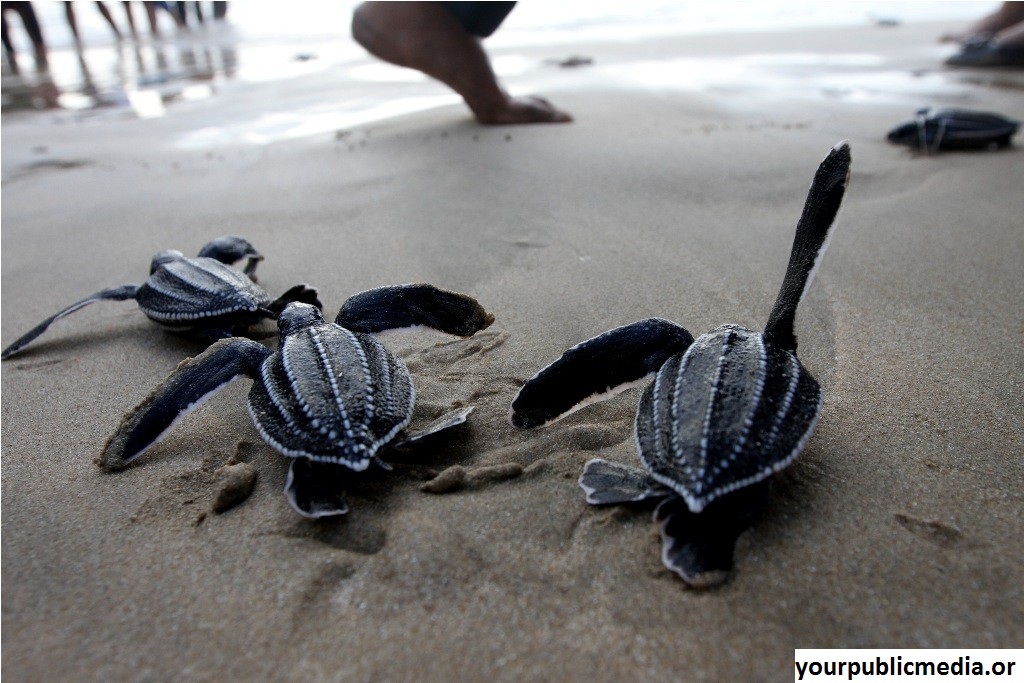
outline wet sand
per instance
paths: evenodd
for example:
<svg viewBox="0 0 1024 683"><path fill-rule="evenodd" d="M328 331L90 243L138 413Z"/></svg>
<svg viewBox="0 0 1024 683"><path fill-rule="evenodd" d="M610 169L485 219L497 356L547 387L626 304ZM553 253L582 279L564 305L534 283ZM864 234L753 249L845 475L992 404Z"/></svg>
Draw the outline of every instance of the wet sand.
<svg viewBox="0 0 1024 683"><path fill-rule="evenodd" d="M447 97L430 82L355 82L345 69L269 83L225 86L210 100L178 102L166 117L21 113L3 116L2 335L4 345L62 306L109 285L143 281L152 254L167 247L193 253L218 234L243 234L266 254L259 281L275 295L299 281L317 285L331 317L349 294L382 284L423 281L475 295L496 317L495 325L468 341L420 335L386 338L414 372L422 422L457 404L477 406L465 429L384 477L353 478L345 519L313 522L298 518L281 494L287 462L260 439L245 409L246 381L234 384L187 418L137 465L105 475L92 462L124 413L198 346L155 328L131 303L99 303L59 322L28 351L2 365L3 672L18 680L777 680L789 677L794 647L1012 647L1024 641L1022 510L1024 202L1021 150L918 156L885 143L884 133L925 104L987 109L1024 120L1021 73L944 72L934 37L953 26L932 24L671 38L636 44L565 45L522 52L530 65L576 53L596 60L576 70L537 66L510 85L538 90L577 117L567 126L480 129L457 103L374 122L331 128L330 109L354 97ZM589 508L575 481L585 461L595 456L635 464L632 428L637 389L536 432L516 432L505 416L520 383L575 342L647 316L667 316L698 334L726 322L761 328L781 280L796 222L813 169L834 143L851 141L855 167L835 238L797 322L801 359L825 388L824 416L801 458L776 478L769 512L738 541L735 575L719 590L690 591L660 564L660 542L649 512ZM234 458L259 471L254 493L239 506L216 515L217 470ZM426 481L455 464L468 470L467 486L439 494L420 490Z"/></svg>

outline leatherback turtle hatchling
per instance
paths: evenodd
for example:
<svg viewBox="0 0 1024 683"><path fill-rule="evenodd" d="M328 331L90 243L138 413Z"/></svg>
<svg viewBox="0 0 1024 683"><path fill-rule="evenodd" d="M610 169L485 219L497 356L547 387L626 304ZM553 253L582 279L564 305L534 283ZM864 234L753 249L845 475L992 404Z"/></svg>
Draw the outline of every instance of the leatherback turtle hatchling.
<svg viewBox="0 0 1024 683"><path fill-rule="evenodd" d="M156 323L171 329L213 339L230 336L235 329L243 329L265 318L276 318L288 302L301 301L321 307L316 290L305 285L297 285L275 300L261 287L255 283L254 270L263 256L245 239L235 236L224 236L211 241L202 248L196 258L185 257L177 250L163 250L152 258L149 278L141 285L124 285L107 288L69 306L43 321L2 351L0 359L10 358L47 330L52 323L92 303L103 300L135 300L144 314ZM244 270L238 271L230 265L246 261Z"/></svg>
<svg viewBox="0 0 1024 683"><path fill-rule="evenodd" d="M1019 129L1021 123L994 113L957 109L922 108L916 112L915 120L899 125L886 135L890 143L904 145L925 152L933 153L942 150L978 150L1009 147L1011 138Z"/></svg>
<svg viewBox="0 0 1024 683"><path fill-rule="evenodd" d="M420 325L458 336L471 336L494 321L475 299L424 284L383 287L357 294L344 303L334 323L327 322L315 306L291 302L278 318L279 348L273 352L253 340L236 337L217 341L203 353L184 362L137 407L128 413L96 462L105 470L120 470L159 440L178 420L232 380L243 375L255 380L248 397L248 410L257 429L267 443L292 460L285 489L290 505L306 518L342 514L349 509L336 485L349 471L363 471L372 463L388 467L376 454L410 423L416 395L407 367L372 335L377 332ZM403 439L403 444L465 421L472 408L464 408L439 418L422 432Z"/></svg>
<svg viewBox="0 0 1024 683"><path fill-rule="evenodd" d="M839 143L819 166L798 223L787 272L763 334L735 325L724 325L695 339L678 324L657 317L617 328L575 346L527 382L512 403L511 422L522 429L542 426L655 375L641 397L635 422L635 440L644 471L598 459L588 461L579 482L591 504L599 505L661 500L654 517L661 525L664 564L693 586L702 587L724 582L731 568L735 540L755 519L767 501L769 475L792 463L811 434L821 410L821 388L795 356L794 316L823 254L848 181L851 156L847 143Z"/></svg>

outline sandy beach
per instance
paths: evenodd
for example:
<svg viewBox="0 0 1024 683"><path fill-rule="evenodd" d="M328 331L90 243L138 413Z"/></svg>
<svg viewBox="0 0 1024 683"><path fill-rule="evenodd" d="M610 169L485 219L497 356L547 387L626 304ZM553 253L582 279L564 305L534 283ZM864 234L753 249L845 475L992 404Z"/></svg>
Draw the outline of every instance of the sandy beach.
<svg viewBox="0 0 1024 683"><path fill-rule="evenodd" d="M475 405L467 427L384 476L355 477L347 492L354 510L342 519L311 522L298 517L281 494L288 462L260 439L244 405L250 382L236 382L188 417L160 444L125 471L106 474L92 463L126 411L200 345L157 328L131 303L97 303L58 323L29 349L2 364L2 669L11 681L101 680L464 681L787 680L796 647L1007 648L1024 644L1024 383L1024 165L1019 145L1006 151L918 155L886 143L885 133L926 104L988 110L1024 121L1024 73L945 70L936 37L959 24L935 22L883 26L863 25L496 47L494 58L512 91L540 93L576 116L571 125L484 128L443 87L367 57L274 80L216 79L159 89L164 115L141 116L137 102L83 109L4 110L2 129L2 338L4 346L57 309L106 286L143 282L153 253L171 247L192 255L213 236L242 234L267 256L257 274L274 297L300 281L318 287L329 318L353 293L388 283L427 282L476 296L497 321L466 341L419 333L383 338L413 371L419 425L453 406ZM737 544L734 577L714 591L692 591L660 563L660 539L649 511L590 507L575 481L592 456L637 465L632 429L638 389L537 431L515 431L506 418L521 383L572 345L605 330L651 316L670 318L698 335L728 321L761 330L778 289L811 174L829 149L844 138L851 143L854 170L835 237L797 321L800 359L825 388L824 410L816 432L796 463L776 477L769 511ZM212 512L220 468L235 459L259 471L253 495L222 515ZM420 490L424 483L455 464L470 472L468 485L442 494ZM590 65L562 69L553 62L575 55L593 58ZM261 342L276 345L274 325L258 327Z"/></svg>

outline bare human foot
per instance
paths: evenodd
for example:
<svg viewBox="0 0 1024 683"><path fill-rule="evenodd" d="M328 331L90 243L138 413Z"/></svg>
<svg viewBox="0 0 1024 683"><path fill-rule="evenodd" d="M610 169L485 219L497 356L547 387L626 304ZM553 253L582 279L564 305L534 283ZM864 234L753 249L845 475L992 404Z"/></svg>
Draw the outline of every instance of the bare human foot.
<svg viewBox="0 0 1024 683"><path fill-rule="evenodd" d="M479 122L490 125L569 122L573 118L541 97L512 98L499 84L478 36L470 34L449 11L437 2L365 2L357 7L353 14L352 33L355 40L374 56L393 64L418 70L444 83L461 95Z"/></svg>
<svg viewBox="0 0 1024 683"><path fill-rule="evenodd" d="M965 43L988 39L1020 22L1024 22L1024 2L1018 2L1008 1L1001 4L999 8L979 20L963 31L945 34L940 38L940 42L950 42Z"/></svg>
<svg viewBox="0 0 1024 683"><path fill-rule="evenodd" d="M500 105L485 112L473 112L481 123L492 125L527 123L551 123L572 122L572 117L567 113L559 110L546 99L538 96L512 97L505 95L505 101Z"/></svg>

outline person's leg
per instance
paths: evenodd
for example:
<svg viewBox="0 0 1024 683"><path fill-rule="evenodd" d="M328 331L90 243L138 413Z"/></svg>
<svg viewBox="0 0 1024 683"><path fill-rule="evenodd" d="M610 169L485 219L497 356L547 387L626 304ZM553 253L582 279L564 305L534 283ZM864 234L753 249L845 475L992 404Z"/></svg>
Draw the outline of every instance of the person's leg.
<svg viewBox="0 0 1024 683"><path fill-rule="evenodd" d="M109 10L103 2L96 0L96 6L100 13L110 26L117 40L122 40L123 37L118 27Z"/></svg>
<svg viewBox="0 0 1024 683"><path fill-rule="evenodd" d="M0 34L2 34L2 45L9 64L12 69L17 73L16 51L10 39L9 33L9 29L6 17L6 8L0 12Z"/></svg>
<svg viewBox="0 0 1024 683"><path fill-rule="evenodd" d="M143 4L150 29L150 31L153 37L160 37L159 26L157 15L157 4L156 2L145 0Z"/></svg>
<svg viewBox="0 0 1024 683"><path fill-rule="evenodd" d="M469 33L440 2L365 2L353 13L352 34L356 41L376 57L394 64L418 70L446 84L463 97L479 122L486 124L503 124L572 121L571 117L540 97L512 98L499 85L478 37Z"/></svg>
<svg viewBox="0 0 1024 683"><path fill-rule="evenodd" d="M23 23L33 45L35 62L38 68L45 68L48 66L47 49L40 25L31 2L25 2L23 3L17 3L19 15L21 16Z"/></svg>
<svg viewBox="0 0 1024 683"><path fill-rule="evenodd" d="M128 0L124 0L122 4L124 8L126 19L128 23L131 34L137 41L138 35L130 2Z"/></svg>
<svg viewBox="0 0 1024 683"><path fill-rule="evenodd" d="M75 42L80 48L81 44L81 41L78 29L74 6L72 2L65 1L64 5L66 18L73 36Z"/></svg>
<svg viewBox="0 0 1024 683"><path fill-rule="evenodd" d="M37 68L43 69L47 67L47 52L41 29L34 10L30 2L4 2L0 13L3 19L2 24L3 46L12 70L18 72L18 66L16 60L16 51L10 39L9 32L9 27L6 20L6 14L7 10L14 11L20 16L25 30L33 44L34 54Z"/></svg>

